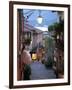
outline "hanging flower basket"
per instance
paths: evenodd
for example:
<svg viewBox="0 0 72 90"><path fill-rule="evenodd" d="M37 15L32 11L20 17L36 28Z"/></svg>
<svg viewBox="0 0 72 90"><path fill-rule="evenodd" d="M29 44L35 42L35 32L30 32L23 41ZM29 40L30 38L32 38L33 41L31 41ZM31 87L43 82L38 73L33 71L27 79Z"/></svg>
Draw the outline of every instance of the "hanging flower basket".
<svg viewBox="0 0 72 90"><path fill-rule="evenodd" d="M32 39L29 38L25 39L24 43L27 45L30 45L31 41L31 40Z"/></svg>

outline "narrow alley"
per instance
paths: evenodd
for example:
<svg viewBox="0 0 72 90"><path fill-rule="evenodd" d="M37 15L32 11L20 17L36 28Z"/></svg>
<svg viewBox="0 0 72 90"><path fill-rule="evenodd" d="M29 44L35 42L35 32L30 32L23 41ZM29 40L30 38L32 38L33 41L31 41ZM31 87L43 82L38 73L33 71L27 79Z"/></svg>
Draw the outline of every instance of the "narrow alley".
<svg viewBox="0 0 72 90"><path fill-rule="evenodd" d="M32 63L31 66L31 80L46 79L52 79L56 78L56 74L55 76L54 72L52 68L47 69L44 65L45 64L40 63L42 62L36 61Z"/></svg>

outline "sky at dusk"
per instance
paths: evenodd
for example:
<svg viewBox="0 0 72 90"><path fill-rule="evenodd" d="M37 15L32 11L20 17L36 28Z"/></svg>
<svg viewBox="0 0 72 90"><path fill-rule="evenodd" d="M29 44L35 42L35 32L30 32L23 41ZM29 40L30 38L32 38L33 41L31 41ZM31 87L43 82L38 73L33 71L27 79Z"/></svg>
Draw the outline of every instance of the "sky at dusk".
<svg viewBox="0 0 72 90"><path fill-rule="evenodd" d="M38 15L39 17L39 10L33 10L25 9L24 8L23 13L25 17L29 16L28 21L28 23L35 27L36 27L43 30L45 28L46 29L47 28L48 30L48 26L52 24L53 24L53 23L58 21L58 17L57 12L53 12L50 10L42 10L40 11L41 13L40 14L43 18L43 20L41 24L38 24L37 19Z"/></svg>

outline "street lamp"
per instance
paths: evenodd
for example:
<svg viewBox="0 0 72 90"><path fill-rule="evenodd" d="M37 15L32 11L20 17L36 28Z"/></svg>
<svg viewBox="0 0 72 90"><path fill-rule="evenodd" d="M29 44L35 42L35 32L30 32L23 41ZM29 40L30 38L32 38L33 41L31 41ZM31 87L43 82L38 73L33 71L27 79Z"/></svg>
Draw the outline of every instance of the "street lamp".
<svg viewBox="0 0 72 90"><path fill-rule="evenodd" d="M43 17L41 15L41 11L39 9L39 16L37 17L37 21L40 25L42 23L43 19Z"/></svg>

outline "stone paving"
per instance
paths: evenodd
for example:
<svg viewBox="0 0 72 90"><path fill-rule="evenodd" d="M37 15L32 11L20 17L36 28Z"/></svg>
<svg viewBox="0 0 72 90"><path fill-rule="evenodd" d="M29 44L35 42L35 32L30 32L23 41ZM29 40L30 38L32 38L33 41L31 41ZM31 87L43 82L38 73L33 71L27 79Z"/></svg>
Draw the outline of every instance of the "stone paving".
<svg viewBox="0 0 72 90"><path fill-rule="evenodd" d="M42 62L34 61L31 65L31 80L46 79L55 79L56 78L56 74L55 76L53 69L49 68L48 70L44 65L45 64L40 63Z"/></svg>

